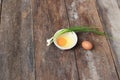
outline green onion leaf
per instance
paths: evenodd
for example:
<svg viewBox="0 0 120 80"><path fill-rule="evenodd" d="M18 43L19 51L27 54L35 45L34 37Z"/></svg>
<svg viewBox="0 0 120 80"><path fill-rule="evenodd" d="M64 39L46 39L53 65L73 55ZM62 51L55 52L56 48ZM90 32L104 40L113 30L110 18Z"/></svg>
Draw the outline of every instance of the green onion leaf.
<svg viewBox="0 0 120 80"><path fill-rule="evenodd" d="M79 32L92 32L99 35L104 35L104 32L101 32L97 29L99 28L93 28L87 27L83 27L77 26L79 27L74 27L66 28L70 31Z"/></svg>
<svg viewBox="0 0 120 80"><path fill-rule="evenodd" d="M48 46L53 43L53 39L54 39L61 35L65 33L74 31L75 32L90 32L100 35L104 35L104 32L101 32L97 29L99 28L94 28L82 26L74 26L76 27L72 27L66 28L61 31L57 34L51 38L47 40L47 46Z"/></svg>

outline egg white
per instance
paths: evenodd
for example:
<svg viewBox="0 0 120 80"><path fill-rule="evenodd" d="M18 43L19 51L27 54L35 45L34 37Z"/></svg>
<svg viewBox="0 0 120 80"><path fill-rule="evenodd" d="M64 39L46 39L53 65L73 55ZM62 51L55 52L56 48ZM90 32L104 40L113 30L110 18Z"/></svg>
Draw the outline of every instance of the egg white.
<svg viewBox="0 0 120 80"><path fill-rule="evenodd" d="M68 48L72 46L73 44L74 46L75 39L74 41L73 34L70 33L72 32L68 32L68 33L63 34L58 37L59 39L59 37L63 38L67 41L66 44L66 45L60 47Z"/></svg>

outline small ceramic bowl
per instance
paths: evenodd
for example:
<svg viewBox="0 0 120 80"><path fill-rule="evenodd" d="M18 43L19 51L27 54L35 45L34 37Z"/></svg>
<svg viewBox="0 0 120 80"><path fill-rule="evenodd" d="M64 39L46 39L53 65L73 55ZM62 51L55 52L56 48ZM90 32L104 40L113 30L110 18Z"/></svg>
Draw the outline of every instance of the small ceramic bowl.
<svg viewBox="0 0 120 80"><path fill-rule="evenodd" d="M57 47L62 50L67 50L72 48L77 44L78 38L75 32L71 31L73 32L67 32L58 36L59 37L54 38L53 41L56 47ZM66 39L66 45L62 46L59 45L58 40L61 36L62 37ZM65 29L61 29L57 31L54 36L58 35L62 30L63 30ZM60 42L63 43L65 42Z"/></svg>

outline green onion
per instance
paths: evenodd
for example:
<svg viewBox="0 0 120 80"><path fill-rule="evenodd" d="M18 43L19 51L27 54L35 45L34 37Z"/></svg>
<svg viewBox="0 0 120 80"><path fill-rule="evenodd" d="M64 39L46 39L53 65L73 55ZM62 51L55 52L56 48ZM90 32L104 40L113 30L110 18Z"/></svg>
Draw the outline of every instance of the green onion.
<svg viewBox="0 0 120 80"><path fill-rule="evenodd" d="M53 39L65 33L74 31L75 32L90 32L100 35L104 35L104 32L101 32L97 29L99 28L93 28L81 26L74 26L76 27L71 27L63 29L63 30L53 37L47 40L47 46L49 46L53 41Z"/></svg>
<svg viewBox="0 0 120 80"><path fill-rule="evenodd" d="M70 31L79 32L92 32L99 35L104 35L104 32L101 32L97 29L99 28L95 28L85 27L76 27L78 26L74 27L66 28Z"/></svg>

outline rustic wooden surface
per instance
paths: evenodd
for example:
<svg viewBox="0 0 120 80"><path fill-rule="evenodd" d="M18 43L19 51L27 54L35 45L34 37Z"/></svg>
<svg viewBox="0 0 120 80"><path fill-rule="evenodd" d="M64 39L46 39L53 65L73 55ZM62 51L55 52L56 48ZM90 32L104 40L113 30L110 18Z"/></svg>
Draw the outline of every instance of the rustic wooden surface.
<svg viewBox="0 0 120 80"><path fill-rule="evenodd" d="M119 23L120 19L120 0L109 0L111 1L104 0L104 3L103 0L97 0L97 2L99 10L100 17L102 18L101 20L104 26L105 31L112 37L108 37L111 48L113 51L112 50L112 54L111 56L113 57L115 65L116 65L116 68L119 76L120 78L120 44L119 46L120 42L120 36L119 38L120 27L120 21Z"/></svg>
<svg viewBox="0 0 120 80"><path fill-rule="evenodd" d="M35 80L35 66L34 51L33 34L33 22L32 20L31 1L27 0L3 0L2 5L1 19L0 32L0 72L0 80Z"/></svg>
<svg viewBox="0 0 120 80"><path fill-rule="evenodd" d="M120 80L120 44L119 46L120 40L119 36L120 28L120 0L0 0L0 57L0 80ZM46 39L50 38L56 31L62 28L66 28L72 26L78 26L80 25L93 26L98 27L101 31L105 31L110 36L100 36L90 33L77 33L79 38L78 43L76 47L70 50L62 51L55 47L54 43L49 47L46 46ZM88 51L83 49L81 46L81 42L84 40L88 40L92 42L94 46L93 50Z"/></svg>

